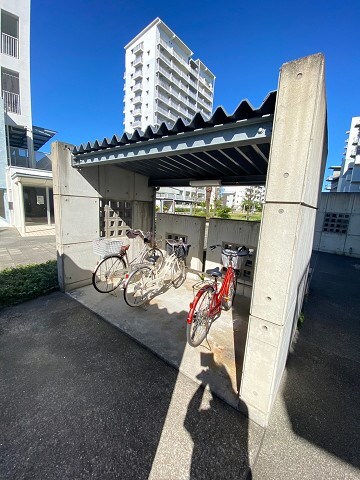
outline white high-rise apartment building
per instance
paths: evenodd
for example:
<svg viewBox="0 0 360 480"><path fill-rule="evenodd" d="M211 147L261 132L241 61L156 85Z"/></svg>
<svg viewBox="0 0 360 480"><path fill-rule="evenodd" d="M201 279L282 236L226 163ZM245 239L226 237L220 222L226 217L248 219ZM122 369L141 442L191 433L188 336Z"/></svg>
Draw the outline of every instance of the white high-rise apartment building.
<svg viewBox="0 0 360 480"><path fill-rule="evenodd" d="M338 178L337 191L340 192L360 192L360 116L357 117L352 117L350 129L347 133L348 135L346 142L346 149L344 153L345 155L342 162L340 174Z"/></svg>
<svg viewBox="0 0 360 480"><path fill-rule="evenodd" d="M1 35L0 52L1 84L0 115L0 226L14 225L25 234L26 225L44 224L51 225L53 221L52 182L51 163L49 157L38 150L56 133L50 130L33 126L32 121L30 81L30 0L0 0L0 31Z"/></svg>
<svg viewBox="0 0 360 480"><path fill-rule="evenodd" d="M125 132L131 132L137 129L145 130L148 125L158 127L163 121L172 124L180 117L186 122L190 122L196 112L201 112L205 119L212 115L215 75L198 59L193 61L192 57L193 53L182 41L160 18L157 18L125 46L124 123Z"/></svg>

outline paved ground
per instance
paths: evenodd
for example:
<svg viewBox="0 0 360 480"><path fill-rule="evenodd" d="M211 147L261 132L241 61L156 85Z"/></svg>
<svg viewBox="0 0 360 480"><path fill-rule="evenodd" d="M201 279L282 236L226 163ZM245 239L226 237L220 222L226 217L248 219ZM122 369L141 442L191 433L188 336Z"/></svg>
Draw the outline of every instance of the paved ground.
<svg viewBox="0 0 360 480"><path fill-rule="evenodd" d="M314 274L309 297L304 307L305 323L290 356L268 429L265 431L179 373L100 318L67 296L57 293L1 311L0 317L0 465L0 479L149 479L153 480L204 479L242 479L251 473L255 480L359 479L360 411L359 379L360 351L359 297L360 260L325 254L316 254Z"/></svg>
<svg viewBox="0 0 360 480"><path fill-rule="evenodd" d="M56 258L55 235L49 235L22 237L15 228L0 228L0 271L6 268L10 268L19 265L24 265L32 263L42 263Z"/></svg>

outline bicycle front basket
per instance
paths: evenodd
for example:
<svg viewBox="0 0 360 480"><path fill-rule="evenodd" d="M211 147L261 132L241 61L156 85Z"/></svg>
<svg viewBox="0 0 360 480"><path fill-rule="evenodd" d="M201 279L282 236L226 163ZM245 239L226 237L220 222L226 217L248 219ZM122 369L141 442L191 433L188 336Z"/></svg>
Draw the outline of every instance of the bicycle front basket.
<svg viewBox="0 0 360 480"><path fill-rule="evenodd" d="M103 257L107 255L120 253L119 252L123 244L123 240L110 240L106 238L98 238L100 239L93 240L93 250L94 254L98 255Z"/></svg>
<svg viewBox="0 0 360 480"><path fill-rule="evenodd" d="M245 257L243 256L237 256L237 251L232 251L233 253L232 262L233 268L237 270L241 270ZM230 261L230 256L226 255L223 252L221 255L221 261L222 265L226 268L228 268ZM227 250L228 253L232 252L230 251L232 250Z"/></svg>
<svg viewBox="0 0 360 480"><path fill-rule="evenodd" d="M168 255L172 255L174 252L176 257L183 260L188 256L189 252L190 245L185 243L180 243L174 240L167 240L166 246L166 250L168 254Z"/></svg>

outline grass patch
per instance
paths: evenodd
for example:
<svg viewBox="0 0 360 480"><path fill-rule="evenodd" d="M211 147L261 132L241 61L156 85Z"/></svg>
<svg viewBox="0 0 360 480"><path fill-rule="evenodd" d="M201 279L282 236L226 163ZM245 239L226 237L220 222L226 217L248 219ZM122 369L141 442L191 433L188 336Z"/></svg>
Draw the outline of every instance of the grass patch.
<svg viewBox="0 0 360 480"><path fill-rule="evenodd" d="M247 215L246 213L238 212L232 212L230 213L230 217L231 219L240 220L247 220ZM251 221L261 221L262 212L255 212L251 214L250 213L248 220Z"/></svg>
<svg viewBox="0 0 360 480"><path fill-rule="evenodd" d="M54 259L42 264L35 264L20 266L14 268L6 269L0 272L0 309L9 306L17 304L40 296L51 292L58 289L57 263Z"/></svg>

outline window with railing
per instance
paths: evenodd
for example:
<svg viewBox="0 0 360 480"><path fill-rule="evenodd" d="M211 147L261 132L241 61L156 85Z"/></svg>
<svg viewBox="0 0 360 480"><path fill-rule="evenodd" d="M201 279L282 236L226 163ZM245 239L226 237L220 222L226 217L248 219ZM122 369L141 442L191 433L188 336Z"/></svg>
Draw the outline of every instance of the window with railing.
<svg viewBox="0 0 360 480"><path fill-rule="evenodd" d="M1 53L17 58L19 58L19 18L5 11L1 11Z"/></svg>
<svg viewBox="0 0 360 480"><path fill-rule="evenodd" d="M46 153L38 151L34 152L34 158L32 162L30 160L29 153L28 149L9 146L8 153L9 157L8 162L10 166L16 167L31 168L50 171L52 170L52 166L51 159L50 155Z"/></svg>
<svg viewBox="0 0 360 480"><path fill-rule="evenodd" d="M20 91L19 74L2 68L1 73L2 96L4 103L4 111L13 113L21 114L20 97Z"/></svg>

